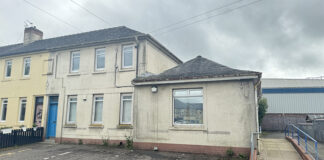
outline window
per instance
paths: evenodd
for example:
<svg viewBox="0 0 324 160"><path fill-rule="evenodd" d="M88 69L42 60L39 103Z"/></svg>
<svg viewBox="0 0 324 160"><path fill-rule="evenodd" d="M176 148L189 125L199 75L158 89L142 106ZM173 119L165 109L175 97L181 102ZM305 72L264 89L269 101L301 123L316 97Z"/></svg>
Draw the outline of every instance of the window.
<svg viewBox="0 0 324 160"><path fill-rule="evenodd" d="M2 99L2 103L1 114L1 120L2 122L6 121L6 115L7 111L8 99Z"/></svg>
<svg viewBox="0 0 324 160"><path fill-rule="evenodd" d="M19 118L19 122L23 122L25 119L26 106L27 102L26 98L21 98L20 101L20 107Z"/></svg>
<svg viewBox="0 0 324 160"><path fill-rule="evenodd" d="M69 96L68 99L68 112L67 123L74 123L76 122L76 118L77 102L77 97L75 96Z"/></svg>
<svg viewBox="0 0 324 160"><path fill-rule="evenodd" d="M101 49L96 49L95 58L95 70L97 71L104 70L105 68L105 48L99 48Z"/></svg>
<svg viewBox="0 0 324 160"><path fill-rule="evenodd" d="M132 118L132 95L130 94L122 94L121 97L121 103L120 120L120 124L131 124Z"/></svg>
<svg viewBox="0 0 324 160"><path fill-rule="evenodd" d="M12 63L12 61L11 60L7 60L5 63L5 77L8 77L6 78L11 77Z"/></svg>
<svg viewBox="0 0 324 160"><path fill-rule="evenodd" d="M24 65L23 72L23 76L29 76L30 72L30 57L24 58L24 59L23 63L24 61L23 67Z"/></svg>
<svg viewBox="0 0 324 160"><path fill-rule="evenodd" d="M103 102L103 95L95 95L93 101L93 110L92 123L96 124L97 123L102 123L102 118Z"/></svg>
<svg viewBox="0 0 324 160"><path fill-rule="evenodd" d="M131 68L133 65L133 46L131 45L127 45L129 46L123 46L122 61L122 68Z"/></svg>
<svg viewBox="0 0 324 160"><path fill-rule="evenodd" d="M173 90L173 98L174 114L173 112L174 118L174 124L203 124L203 96L202 89L181 89L177 90Z"/></svg>
<svg viewBox="0 0 324 160"><path fill-rule="evenodd" d="M73 51L75 52L71 52L71 67L70 65L71 70L69 71L73 72L77 72L79 71L80 63L80 52L78 51Z"/></svg>

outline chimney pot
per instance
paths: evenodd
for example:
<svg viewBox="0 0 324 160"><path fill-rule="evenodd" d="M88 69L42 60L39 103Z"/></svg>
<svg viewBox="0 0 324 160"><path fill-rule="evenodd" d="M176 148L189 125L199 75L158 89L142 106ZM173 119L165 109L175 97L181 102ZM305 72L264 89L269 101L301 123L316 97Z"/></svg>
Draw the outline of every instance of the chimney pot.
<svg viewBox="0 0 324 160"><path fill-rule="evenodd" d="M31 43L38 40L42 40L43 38L43 32L35 27L36 26L32 26L30 27L25 27L24 32L24 45Z"/></svg>

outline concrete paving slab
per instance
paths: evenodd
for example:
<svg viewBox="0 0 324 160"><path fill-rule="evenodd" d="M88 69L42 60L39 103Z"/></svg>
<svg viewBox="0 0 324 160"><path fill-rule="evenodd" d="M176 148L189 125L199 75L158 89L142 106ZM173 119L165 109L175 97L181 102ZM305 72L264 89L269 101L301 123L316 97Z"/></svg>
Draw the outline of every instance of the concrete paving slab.
<svg viewBox="0 0 324 160"><path fill-rule="evenodd" d="M292 145L287 140L278 138L261 138L259 142L260 142L260 155L258 159L261 160L285 160L302 160L302 159L298 153Z"/></svg>

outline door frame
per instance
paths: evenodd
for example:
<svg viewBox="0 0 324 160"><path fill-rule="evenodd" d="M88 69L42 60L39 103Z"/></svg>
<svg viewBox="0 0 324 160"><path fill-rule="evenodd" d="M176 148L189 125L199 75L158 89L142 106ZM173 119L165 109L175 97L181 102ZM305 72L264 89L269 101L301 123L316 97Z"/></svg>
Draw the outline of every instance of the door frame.
<svg viewBox="0 0 324 160"><path fill-rule="evenodd" d="M46 122L45 137L47 139L52 138L56 138L54 137L48 137L47 134L48 136L49 121L50 107L51 103L50 99L51 101L51 97L58 97L57 106L57 114L58 112L59 96L58 94L54 94L52 95L48 95L48 99L47 103L48 101L47 105L48 103L47 107Z"/></svg>

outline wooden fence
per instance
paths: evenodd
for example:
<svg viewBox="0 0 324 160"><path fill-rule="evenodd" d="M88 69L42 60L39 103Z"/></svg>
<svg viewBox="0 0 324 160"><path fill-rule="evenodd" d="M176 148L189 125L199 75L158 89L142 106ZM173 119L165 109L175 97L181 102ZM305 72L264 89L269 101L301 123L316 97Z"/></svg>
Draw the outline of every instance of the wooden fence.
<svg viewBox="0 0 324 160"><path fill-rule="evenodd" d="M22 129L12 130L12 132L6 134L0 133L0 149L3 148L10 147L14 146L21 145L29 144L37 142L41 142L43 139L44 128L43 127L39 127L36 131L32 128L29 128L24 131Z"/></svg>

